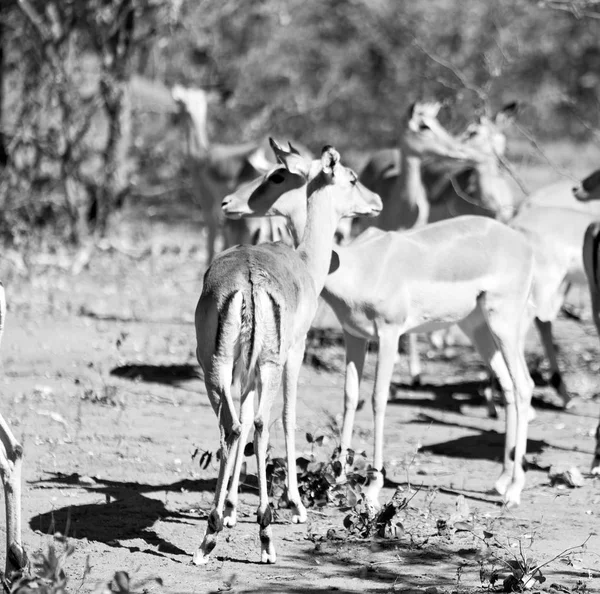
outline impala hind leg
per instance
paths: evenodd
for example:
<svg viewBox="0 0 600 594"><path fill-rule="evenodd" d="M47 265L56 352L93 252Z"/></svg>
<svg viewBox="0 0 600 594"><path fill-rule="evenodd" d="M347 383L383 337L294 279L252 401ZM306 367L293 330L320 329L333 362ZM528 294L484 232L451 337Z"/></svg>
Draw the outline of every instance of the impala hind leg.
<svg viewBox="0 0 600 594"><path fill-rule="evenodd" d="M422 382L422 370L418 342L418 336L415 332L407 335L408 347L408 365L412 386L420 386Z"/></svg>
<svg viewBox="0 0 600 594"><path fill-rule="evenodd" d="M597 332L600 339L600 288L598 264L599 260L600 232L600 222L594 222L589 225L584 236L583 249L582 253L585 273L588 281L588 285L591 301L592 316ZM596 441L595 452L591 467L591 473L600 476L600 421L595 434Z"/></svg>
<svg viewBox="0 0 600 594"><path fill-rule="evenodd" d="M259 534L261 545L261 563L276 563L276 554L272 533L272 515L269 503L267 479L266 474L266 459L269 435L269 422L271 410L274 399L278 392L282 376L282 366L270 363L263 363L259 368L259 400L257 412L254 422L255 428L254 444L258 471L259 491L259 504L257 512L257 521L259 525Z"/></svg>
<svg viewBox="0 0 600 594"><path fill-rule="evenodd" d="M226 527L233 527L237 522L237 512L239 497L239 483L245 448L252 424L254 409L254 391L250 391L245 398L242 398L240 409L240 416L241 430L238 445L235 454L235 459L232 473L232 477L225 502L224 517L223 522Z"/></svg>
<svg viewBox="0 0 600 594"><path fill-rule="evenodd" d="M523 466L527 435L527 427L533 383L529 376L525 362L517 317L509 315L499 315L497 311L487 312L483 310L480 303L475 311L459 325L470 338L480 354L496 376L501 386L506 406L505 429L505 441L502 473L495 484L495 489L502 495L509 506L518 505L525 480Z"/></svg>
<svg viewBox="0 0 600 594"><path fill-rule="evenodd" d="M569 286L562 278L556 277L556 274L549 273L544 282L537 290L536 298L537 306L535 313L535 324L539 334L542 345L550 367L550 383L561 399L565 408L569 408L572 398L563 379L558 360L556 348L553 338L552 327L552 322L556 319L565 299Z"/></svg>
<svg viewBox="0 0 600 594"><path fill-rule="evenodd" d="M492 360L498 349L482 311L479 308L459 324L459 326L467 336L480 355L492 375L491 385L486 387L484 393L489 418L498 418L498 413L494 401L493 380L496 376L492 366ZM509 381L508 371L504 366L501 372L505 375L506 379L505 381ZM503 366L503 361L493 362L497 368Z"/></svg>
<svg viewBox="0 0 600 594"><path fill-rule="evenodd" d="M288 488L288 498L292 512L292 523L305 523L307 519L306 509L302 503L298 488L296 468L296 450L295 446L296 412L298 378L305 350L305 341L301 341L290 350L284 370L284 398L283 421L286 444Z"/></svg>
<svg viewBox="0 0 600 594"><path fill-rule="evenodd" d="M3 485L4 491L6 518L6 547L5 574L9 577L13 572L26 568L28 564L27 556L22 546L21 533L21 474L23 449L12 433L8 425L0 414L0 475Z"/></svg>
<svg viewBox="0 0 600 594"><path fill-rule="evenodd" d="M600 421L596 430L595 437L596 441L594 458L591 467L591 473L594 475L600 476Z"/></svg>
<svg viewBox="0 0 600 594"><path fill-rule="evenodd" d="M227 384L227 377L220 378L225 382L217 387L205 379L206 388L209 398L218 415L220 430L220 468L215 491L213 507L208 517L205 535L202 543L193 556L193 563L197 565L208 563L210 554L216 545L218 533L222 531L224 525L223 520L223 514L228 480L232 470L233 462L232 454L237 451L241 430L241 425L233 411L227 405L227 400L231 401L231 373L225 372L221 375L230 377ZM211 376L205 370L205 378Z"/></svg>
<svg viewBox="0 0 600 594"><path fill-rule="evenodd" d="M345 477L345 469L348 451L351 446L352 435L356 412L359 400L360 385L364 366L368 341L366 339L355 337L344 330L344 335L346 355L346 369L344 389L344 409L341 436L341 447L340 458L342 465L342 475L340 481Z"/></svg>
<svg viewBox="0 0 600 594"><path fill-rule="evenodd" d="M383 485L383 450L385 413L394 365L394 360L401 329L395 326L383 326L378 328L379 344L379 350L376 368L376 373L372 404L374 417L374 448L373 467L370 473L368 484L365 491L366 501L375 507L379 507L378 497Z"/></svg>
<svg viewBox="0 0 600 594"><path fill-rule="evenodd" d="M484 311L491 331L500 352L492 358L491 364L500 382L506 402L506 436L504 456L504 466L505 470L512 463L512 476L508 482L504 472L496 484L496 489L502 494L507 507L519 505L521 492L525 483L525 472L524 468L527 440L529 413L534 383L528 371L524 355L524 346L520 327L525 313L515 307L503 312L500 307L492 305ZM501 367L497 362L501 357L508 372L508 377L503 372L500 376L496 370Z"/></svg>
<svg viewBox="0 0 600 594"><path fill-rule="evenodd" d="M550 383L561 399L565 408L569 408L572 399L564 382L558 361L555 344L553 338L552 325L552 321L543 321L536 317L535 322L544 350L550 366Z"/></svg>

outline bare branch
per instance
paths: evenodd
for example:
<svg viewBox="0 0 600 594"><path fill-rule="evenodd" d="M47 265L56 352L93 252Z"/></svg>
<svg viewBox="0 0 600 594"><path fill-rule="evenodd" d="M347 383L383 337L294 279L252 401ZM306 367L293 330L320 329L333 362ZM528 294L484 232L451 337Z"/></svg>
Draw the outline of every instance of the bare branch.
<svg viewBox="0 0 600 594"><path fill-rule="evenodd" d="M571 13L575 18L580 19L583 17L587 17L595 19L600 19L600 12L589 12L589 8L600 8L600 3L596 0L585 0L578 2L575 0L539 0L538 5L549 9Z"/></svg>
<svg viewBox="0 0 600 594"><path fill-rule="evenodd" d="M572 174L563 169L546 154L532 134L517 122L512 123L519 131L530 143L548 164L560 175L575 181L579 181Z"/></svg>
<svg viewBox="0 0 600 594"><path fill-rule="evenodd" d="M458 79L464 88L473 92L477 95L484 105L487 105L487 95L481 88L470 83L467 79L453 64L442 58L433 54L427 50L414 39L413 39L412 44L416 47L426 56L431 60L448 70Z"/></svg>

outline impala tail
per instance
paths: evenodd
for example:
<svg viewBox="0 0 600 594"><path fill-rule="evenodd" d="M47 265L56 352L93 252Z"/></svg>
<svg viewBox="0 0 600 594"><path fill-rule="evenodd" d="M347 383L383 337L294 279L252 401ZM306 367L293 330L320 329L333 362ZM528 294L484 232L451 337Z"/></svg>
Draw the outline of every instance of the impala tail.
<svg viewBox="0 0 600 594"><path fill-rule="evenodd" d="M220 310L215 347L215 353L218 358L225 358L232 361L231 377L233 385L239 388L241 394L245 394L254 388L256 383L256 368L259 361L268 361L279 362L282 350L281 306L276 297L269 292L255 285L250 285L247 289L233 292L224 302Z"/></svg>

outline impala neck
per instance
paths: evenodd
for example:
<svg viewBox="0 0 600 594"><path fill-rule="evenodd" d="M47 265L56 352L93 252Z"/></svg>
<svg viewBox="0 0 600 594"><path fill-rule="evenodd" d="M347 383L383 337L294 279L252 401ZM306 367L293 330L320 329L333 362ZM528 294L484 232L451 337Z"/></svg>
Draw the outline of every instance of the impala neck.
<svg viewBox="0 0 600 594"><path fill-rule="evenodd" d="M335 213L333 203L333 190L331 186L325 186L309 196L307 202L306 225L298 249L298 253L305 263L309 273L313 279L317 295L321 292L325 283L329 269L331 258L331 253L334 246L334 237L339 218Z"/></svg>
<svg viewBox="0 0 600 594"><path fill-rule="evenodd" d="M378 220L378 226L387 231L391 230L395 231L410 228L417 225L426 223L429 215L429 204L421 176L421 158L413 155L407 155L403 146L402 154L401 171L396 184L396 191L392 192L391 199L384 202L384 209Z"/></svg>
<svg viewBox="0 0 600 594"><path fill-rule="evenodd" d="M497 181L500 176L499 170L496 162L488 161L479 165L476 167L479 190L479 200L482 206L491 210L495 211L499 206L494 198L497 186Z"/></svg>
<svg viewBox="0 0 600 594"><path fill-rule="evenodd" d="M425 188L423 184L421 170L422 162L420 156L409 155L403 150L401 177L403 202L406 206L407 212L411 214L411 220L414 216L414 220L410 227L420 224L426 224L429 214L429 205Z"/></svg>
<svg viewBox="0 0 600 594"><path fill-rule="evenodd" d="M193 109L187 112L188 121L188 150L189 156L196 158L201 158L205 157L209 150L209 145L206 121L206 111L203 113L196 113Z"/></svg>
<svg viewBox="0 0 600 594"><path fill-rule="evenodd" d="M288 226L293 238L295 247L298 249L304 236L307 225L307 201L305 195L303 201L298 201L298 205L292 211L285 215L288 221ZM298 191L306 193L306 185Z"/></svg>

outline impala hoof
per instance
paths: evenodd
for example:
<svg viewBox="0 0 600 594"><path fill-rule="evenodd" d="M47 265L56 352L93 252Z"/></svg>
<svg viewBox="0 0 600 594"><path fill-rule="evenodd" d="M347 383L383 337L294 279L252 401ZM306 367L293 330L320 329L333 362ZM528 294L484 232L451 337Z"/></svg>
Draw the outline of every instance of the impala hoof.
<svg viewBox="0 0 600 594"><path fill-rule="evenodd" d="M274 551L270 552L266 551L262 551L261 558L261 563L266 564L275 564L276 562L276 554Z"/></svg>
<svg viewBox="0 0 600 594"><path fill-rule="evenodd" d="M379 499L379 495L383 486L384 481L382 472L372 469L369 472L369 483L364 491L365 495L365 502L376 510L380 509Z"/></svg>
<svg viewBox="0 0 600 594"><path fill-rule="evenodd" d="M507 492L512 479L511 475L507 473L503 473L498 479L495 484L494 487L497 493L502 496L505 496Z"/></svg>
<svg viewBox="0 0 600 594"><path fill-rule="evenodd" d="M224 511L223 524L226 527L231 528L235 526L237 522L237 511L235 506L231 504L226 503L226 506Z"/></svg>
<svg viewBox="0 0 600 594"><path fill-rule="evenodd" d="M29 560L27 555L23 547L18 544L13 542L10 546L7 555L7 561L8 565L16 571L26 570L29 566Z"/></svg>
<svg viewBox="0 0 600 594"><path fill-rule="evenodd" d="M521 502L521 489L515 485L511 485L508 489L504 496L504 501L507 508L511 509L519 506Z"/></svg>
<svg viewBox="0 0 600 594"><path fill-rule="evenodd" d="M593 476L600 476L600 455L595 457L591 467L590 471Z"/></svg>
<svg viewBox="0 0 600 594"><path fill-rule="evenodd" d="M206 565L209 561L210 558L208 554L206 554L200 549L199 549L194 553L192 561L193 564L198 566L202 565Z"/></svg>
<svg viewBox="0 0 600 594"><path fill-rule="evenodd" d="M292 505L292 524L302 524L306 523L307 519L307 514L306 510L302 504L298 505Z"/></svg>

